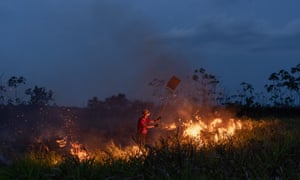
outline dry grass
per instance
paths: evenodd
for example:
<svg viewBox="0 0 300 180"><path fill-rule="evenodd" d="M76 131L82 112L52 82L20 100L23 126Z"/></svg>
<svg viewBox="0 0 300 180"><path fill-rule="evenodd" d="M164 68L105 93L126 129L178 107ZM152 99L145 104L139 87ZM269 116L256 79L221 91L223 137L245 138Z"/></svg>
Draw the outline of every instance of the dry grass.
<svg viewBox="0 0 300 180"><path fill-rule="evenodd" d="M73 156L63 156L59 155L54 152L40 153L31 153L27 156L20 159L16 159L10 166L1 166L0 179L123 179L127 178L132 179L299 179L300 175L300 136L298 129L300 128L298 120L289 119L282 121L278 120L260 121L255 121L245 120L244 124L251 123L252 128L244 129L237 131L235 135L221 142L215 143L206 143L200 147L193 139L183 138L177 131L173 132L157 141L155 145L151 146L147 146L141 150L138 150L134 147L120 148L112 144L105 150L101 150L91 153L90 159L80 160Z"/></svg>

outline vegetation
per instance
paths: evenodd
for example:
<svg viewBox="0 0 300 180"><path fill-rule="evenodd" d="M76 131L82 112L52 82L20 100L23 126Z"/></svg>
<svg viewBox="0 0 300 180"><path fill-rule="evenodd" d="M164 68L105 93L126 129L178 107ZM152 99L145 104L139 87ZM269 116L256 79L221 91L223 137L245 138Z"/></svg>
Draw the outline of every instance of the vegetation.
<svg viewBox="0 0 300 180"><path fill-rule="evenodd" d="M51 104L54 100L54 92L43 87L25 88L25 96L20 95L20 88L26 84L26 78L13 76L4 84L0 84L0 143L0 179L300 179L300 135L299 131L300 125L300 64L288 70L281 70L270 75L268 79L271 82L264 86L266 92L256 92L254 87L246 82L242 82L237 94L229 95L224 94L216 77L202 68L195 70L191 80L191 88L182 89L170 95L168 91L164 91L165 81L156 79L148 85L154 87L154 95L165 101L167 96L173 103L168 104L163 120L171 122L182 118L189 119L199 113L202 119L207 119L218 117L221 110L221 116L238 118L251 128L237 130L233 136L229 136L223 141L212 141L201 145L195 139L182 136L180 127L156 138L154 143L136 149L134 138L132 137L140 111L146 107L152 109L154 116L162 107L154 103L127 99L125 94L121 93L101 100L97 97L92 97L88 102L87 107L61 107ZM77 146L77 151L90 152L82 158L71 153L64 141L84 144L85 147Z"/></svg>
<svg viewBox="0 0 300 180"><path fill-rule="evenodd" d="M283 121L276 120L260 121L255 122L252 131L240 131L233 137L221 143L214 143L208 144L199 148L195 142L191 141L182 141L175 133L167 137L162 139L154 146L149 146L143 151L138 151L134 154L126 156L126 158L114 156L110 153L104 152L100 155L91 157L82 161L74 156L61 156L52 151L46 153L42 152L31 153L25 157L16 160L8 166L1 166L0 179L124 179L128 178L139 179L299 179L300 175L300 151L299 153L300 143L299 141L300 135L297 129L300 127L299 121L290 119Z"/></svg>

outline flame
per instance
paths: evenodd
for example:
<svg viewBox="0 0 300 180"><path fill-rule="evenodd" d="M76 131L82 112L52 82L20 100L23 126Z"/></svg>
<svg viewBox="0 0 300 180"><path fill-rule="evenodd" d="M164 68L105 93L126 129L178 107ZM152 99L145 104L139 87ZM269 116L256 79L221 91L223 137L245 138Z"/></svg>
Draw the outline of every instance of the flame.
<svg viewBox="0 0 300 180"><path fill-rule="evenodd" d="M164 129L169 130L173 130L177 128L176 124L174 122L169 125L164 126Z"/></svg>
<svg viewBox="0 0 300 180"><path fill-rule="evenodd" d="M63 137L62 139L57 139L56 142L59 146L60 148L64 148L67 144L67 137Z"/></svg>
<svg viewBox="0 0 300 180"><path fill-rule="evenodd" d="M89 158L87 150L85 149L83 145L78 142L71 142L70 145L71 145L70 154L79 158L80 162L81 161L85 160Z"/></svg>
<svg viewBox="0 0 300 180"><path fill-rule="evenodd" d="M73 142L70 142L70 147L69 151L71 155L75 156L76 158L77 156L80 161L82 161L88 159L89 157L88 153L83 144L81 144L77 141ZM67 143L67 138L66 136L60 139L57 139L56 142L60 148L65 148L69 147L68 145L67 147L68 141Z"/></svg>
<svg viewBox="0 0 300 180"><path fill-rule="evenodd" d="M184 131L183 136L188 136L193 138L200 137L201 131L202 130L206 127L201 125L203 124L198 123L194 123L191 121L188 123L183 125L187 127L186 128Z"/></svg>
<svg viewBox="0 0 300 180"><path fill-rule="evenodd" d="M197 141L206 142L211 142L211 141L216 143L226 139L231 136L235 134L236 130L242 129L242 124L240 120L230 119L226 122L224 122L224 120L220 118L213 119L210 123L206 123L199 118L196 118L197 122L193 122L192 120L188 121L188 123L183 123L183 137L190 138L191 138Z"/></svg>
<svg viewBox="0 0 300 180"><path fill-rule="evenodd" d="M190 120L183 122L179 121L180 125L176 125L174 122L169 125L164 126L164 129L169 130L173 130L177 128L181 128L183 138L190 139L191 139L201 145L204 143L211 143L211 142L215 143L220 142L227 139L235 134L236 131L242 129L243 127L246 128L251 129L251 124L249 127L249 124L244 126L241 120L237 120L232 118L225 120L221 118L215 118L210 121L206 120L202 120L200 116L195 116L195 120Z"/></svg>
<svg viewBox="0 0 300 180"><path fill-rule="evenodd" d="M116 146L114 142L112 142L106 146L107 151L106 151L110 157L114 157L112 158L117 159L130 160L127 158L134 156L141 156L143 153L139 146L135 145L130 145L123 148L121 147Z"/></svg>
<svg viewBox="0 0 300 180"><path fill-rule="evenodd" d="M102 158L106 156L111 157L114 159L123 159L125 160L133 156L141 156L144 152L136 145L130 145L123 148L116 146L114 142L112 141L113 142L107 144L106 147L105 151L100 151L96 153L98 154L92 152L88 152L84 145L80 143L77 141L69 143L70 147L69 152L71 155L76 157L81 161L89 159L91 157L90 154L93 154L94 157L99 156L97 155L101 154ZM67 142L67 138L65 137L61 139L57 139L56 142L59 146L61 148L65 148L69 147Z"/></svg>
<svg viewBox="0 0 300 180"><path fill-rule="evenodd" d="M229 138L235 135L237 131L242 130L252 130L256 126L260 127L266 125L263 123L257 123L250 120L248 121L244 120L242 121L238 119L221 117L208 120L209 119L203 119L199 116L195 116L193 120L183 121L180 119L176 122L172 122L169 124L161 124L161 128L165 130L166 133L170 133L175 132L172 130L176 130L176 136L178 132L180 143L188 143L192 142L200 148L205 144L218 143L226 142ZM122 147L116 145L113 141L104 144L103 143L101 147L106 149L100 149L96 152L97 151L88 152L83 144L81 144L77 141L73 142L68 142L66 141L72 138L62 137L64 138L57 139L56 142L60 148L69 148L68 150L71 155L78 157L80 161L90 158L92 156L96 157L99 156L99 159L106 159L102 157L108 157L108 159L115 159L130 160L130 157L140 157L144 155L148 155L146 150L136 145L129 145Z"/></svg>

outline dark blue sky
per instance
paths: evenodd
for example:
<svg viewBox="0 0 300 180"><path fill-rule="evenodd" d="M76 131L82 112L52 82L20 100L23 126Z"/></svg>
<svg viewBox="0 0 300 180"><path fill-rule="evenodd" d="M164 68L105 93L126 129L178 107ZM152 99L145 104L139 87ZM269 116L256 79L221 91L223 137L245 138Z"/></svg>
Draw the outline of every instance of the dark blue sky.
<svg viewBox="0 0 300 180"><path fill-rule="evenodd" d="M231 89L236 87L243 81L253 84L256 89L262 88L270 74L281 69L288 69L300 63L300 13L298 9L300 1L294 0L197 0L125 0L25 0L0 0L0 73L3 81L13 75L27 77L27 86L39 85L55 91L55 98L58 105L86 105L88 99L96 95L101 99L120 93L124 93L130 98L144 98L151 95L151 89L146 84L154 78L167 79L173 74L181 77L192 74L194 69L202 67L219 78L226 88Z"/></svg>

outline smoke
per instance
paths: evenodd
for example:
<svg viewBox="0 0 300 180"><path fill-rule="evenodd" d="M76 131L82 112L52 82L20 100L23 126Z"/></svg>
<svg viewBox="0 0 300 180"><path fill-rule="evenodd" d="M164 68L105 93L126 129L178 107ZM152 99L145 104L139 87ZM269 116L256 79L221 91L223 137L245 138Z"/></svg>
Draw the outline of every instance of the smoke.
<svg viewBox="0 0 300 180"><path fill-rule="evenodd" d="M38 2L31 0L14 10L8 7L17 6L14 2L10 2L5 12L8 18L15 21L8 24L7 31L11 28L16 27L15 32L17 38L13 38L15 45L5 49L7 59L15 63L11 67L7 66L7 69L13 69L23 74L29 81L53 90L55 94L55 98L58 105L85 106L88 99L97 96L101 99L119 93L125 93L130 99L153 100L153 87L149 87L149 82L156 78L167 82L174 74L182 80L190 72L188 62L180 53L167 46L163 39L158 36L153 23L136 9L125 4L117 4L106 1L67 1L54 1ZM76 117L56 117L56 121L63 120L59 125L50 123L52 119L49 117L43 122L44 126L37 125L38 132L30 135L55 140L62 137L77 135L73 138L90 147L95 146L99 147L111 139L118 140L121 144L131 142L131 135L135 132L137 117L113 117L105 118L99 117L99 121L95 122L81 114L80 119ZM10 48L18 51L18 55L12 55L13 51L9 51ZM74 123L74 127L67 127L68 122ZM7 42L14 35L8 34ZM59 111L51 114L59 114L64 113Z"/></svg>
<svg viewBox="0 0 300 180"><path fill-rule="evenodd" d="M0 33L2 52L5 65L1 71L11 74L18 72L28 79L28 83L43 86L54 91L55 95L55 100L58 105L85 106L88 99L97 96L101 98L105 98L118 93L125 93L128 97L137 99L143 98L149 94L149 88L147 84L154 78L167 79L170 75L179 73L186 69L187 64L186 60L176 53L172 52L156 33L155 24L147 17L137 9L125 3L114 1L97 1L93 0L83 1L40 1L31 0L20 4L16 1L6 1L0 9L7 21L1 21L4 26Z"/></svg>

